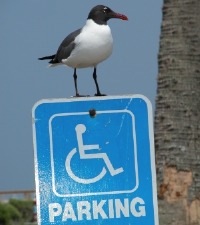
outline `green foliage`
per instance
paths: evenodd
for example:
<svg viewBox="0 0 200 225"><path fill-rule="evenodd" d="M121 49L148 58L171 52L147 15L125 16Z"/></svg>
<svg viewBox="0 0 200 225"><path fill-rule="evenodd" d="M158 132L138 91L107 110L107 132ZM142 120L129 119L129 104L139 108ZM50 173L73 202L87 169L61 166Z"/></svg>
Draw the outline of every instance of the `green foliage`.
<svg viewBox="0 0 200 225"><path fill-rule="evenodd" d="M19 211L12 205L8 203L1 203L0 201L0 224L3 225L12 225L14 221L15 222L19 222L21 219L21 215Z"/></svg>
<svg viewBox="0 0 200 225"><path fill-rule="evenodd" d="M17 209L20 213L23 220L23 222L29 222L33 220L33 201L31 200L22 200L14 199L10 199L9 203Z"/></svg>
<svg viewBox="0 0 200 225"><path fill-rule="evenodd" d="M33 219L33 201L31 200L24 200L10 199L9 203L1 203L0 201L0 225L11 225L15 223L16 224L22 224L25 222L31 222Z"/></svg>

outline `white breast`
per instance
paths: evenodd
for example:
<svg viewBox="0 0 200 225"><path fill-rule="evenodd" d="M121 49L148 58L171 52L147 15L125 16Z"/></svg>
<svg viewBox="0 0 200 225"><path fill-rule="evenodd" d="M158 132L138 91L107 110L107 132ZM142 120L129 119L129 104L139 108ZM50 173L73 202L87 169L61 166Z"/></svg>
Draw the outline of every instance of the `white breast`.
<svg viewBox="0 0 200 225"><path fill-rule="evenodd" d="M101 62L105 60L111 55L113 47L113 40L110 28L108 25L100 25L96 24L93 20L89 19L91 20L87 20L86 24L83 28L81 33L77 37L75 40L75 44L76 44L75 48L67 59L62 60L63 63L70 67L74 68L78 68L95 67Z"/></svg>

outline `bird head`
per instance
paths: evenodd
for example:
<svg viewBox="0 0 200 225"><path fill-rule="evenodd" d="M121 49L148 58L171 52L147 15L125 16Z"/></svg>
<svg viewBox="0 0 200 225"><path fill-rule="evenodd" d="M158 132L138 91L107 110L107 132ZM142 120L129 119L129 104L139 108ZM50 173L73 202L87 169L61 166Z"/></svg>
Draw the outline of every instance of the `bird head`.
<svg viewBox="0 0 200 225"><path fill-rule="evenodd" d="M108 7L103 5L98 5L91 9L91 10L89 14L87 19L91 19L95 21L96 23L101 24L107 24L107 21L112 18L115 18L124 20L128 20L127 16L115 12Z"/></svg>

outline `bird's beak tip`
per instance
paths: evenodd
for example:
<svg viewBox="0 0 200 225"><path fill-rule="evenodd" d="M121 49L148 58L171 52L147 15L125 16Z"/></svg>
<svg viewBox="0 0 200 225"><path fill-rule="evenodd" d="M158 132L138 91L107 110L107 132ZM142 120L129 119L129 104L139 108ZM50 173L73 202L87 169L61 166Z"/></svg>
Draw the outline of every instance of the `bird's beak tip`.
<svg viewBox="0 0 200 225"><path fill-rule="evenodd" d="M116 13L114 14L114 18L116 18L124 20L128 20L128 17L122 14Z"/></svg>

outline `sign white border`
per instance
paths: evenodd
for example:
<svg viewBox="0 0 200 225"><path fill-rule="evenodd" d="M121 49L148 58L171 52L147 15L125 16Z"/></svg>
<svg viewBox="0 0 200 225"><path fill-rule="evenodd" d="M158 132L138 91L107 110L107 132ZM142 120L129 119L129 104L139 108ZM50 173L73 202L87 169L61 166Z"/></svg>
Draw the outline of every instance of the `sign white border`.
<svg viewBox="0 0 200 225"><path fill-rule="evenodd" d="M133 147L134 155L135 174L136 180L136 184L134 188L130 190L113 191L105 192L99 192L95 193L93 192L74 194L60 194L56 191L55 178L54 160L53 151L53 147L52 128L52 121L55 117L66 116L71 116L88 115L88 112L70 113L65 113L55 114L49 118L49 125L50 145L51 164L52 176L52 185L54 194L60 197L66 197L85 196L101 195L112 194L120 194L125 193L123 194L130 193L131 193L137 190L139 184L138 175L138 171L137 152L136 134L135 129L135 118L132 112L128 110L106 110L104 111L97 111L97 116L98 114L117 113L127 113L131 115L132 119L132 125L133 137L134 149Z"/></svg>

